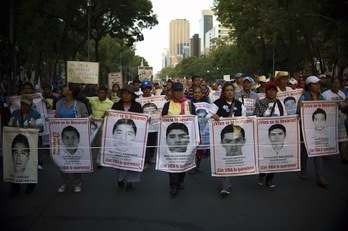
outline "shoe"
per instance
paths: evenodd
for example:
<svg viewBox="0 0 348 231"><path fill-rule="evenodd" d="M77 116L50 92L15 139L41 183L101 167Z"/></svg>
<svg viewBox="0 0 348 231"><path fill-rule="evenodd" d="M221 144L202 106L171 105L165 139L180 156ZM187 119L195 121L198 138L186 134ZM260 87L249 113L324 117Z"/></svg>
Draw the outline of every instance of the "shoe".
<svg viewBox="0 0 348 231"><path fill-rule="evenodd" d="M178 193L178 189L176 187L172 187L174 188L171 188L170 193L173 197L174 196Z"/></svg>
<svg viewBox="0 0 348 231"><path fill-rule="evenodd" d="M58 188L58 192L61 193L65 192L66 188L65 185L63 185Z"/></svg>
<svg viewBox="0 0 348 231"><path fill-rule="evenodd" d="M75 186L74 191L76 193L78 193L82 191L81 186Z"/></svg>
<svg viewBox="0 0 348 231"><path fill-rule="evenodd" d="M126 190L129 191L133 191L134 187L133 189L133 185L132 182L127 182L126 186Z"/></svg>
<svg viewBox="0 0 348 231"><path fill-rule="evenodd" d="M258 185L263 186L264 184L264 177L259 176L258 181L257 180Z"/></svg>
<svg viewBox="0 0 348 231"><path fill-rule="evenodd" d="M220 191L220 195L225 196L225 195L229 195L230 193L229 189L223 189Z"/></svg>
<svg viewBox="0 0 348 231"><path fill-rule="evenodd" d="M308 179L308 177L305 171L301 171L300 176L301 179L306 180Z"/></svg>
<svg viewBox="0 0 348 231"><path fill-rule="evenodd" d="M266 182L266 185L270 188L275 188L275 184L271 181L267 181L269 182Z"/></svg>
<svg viewBox="0 0 348 231"><path fill-rule="evenodd" d="M317 177L317 184L320 186L325 188L328 184L328 182L323 178L325 177Z"/></svg>
<svg viewBox="0 0 348 231"><path fill-rule="evenodd" d="M118 182L118 187L120 188L124 188L124 184L125 185L123 180Z"/></svg>
<svg viewBox="0 0 348 231"><path fill-rule="evenodd" d="M43 170L42 164L41 166L39 163L38 168L39 172L41 170Z"/></svg>
<svg viewBox="0 0 348 231"><path fill-rule="evenodd" d="M100 165L97 165L98 170L99 169L102 169L104 167Z"/></svg>

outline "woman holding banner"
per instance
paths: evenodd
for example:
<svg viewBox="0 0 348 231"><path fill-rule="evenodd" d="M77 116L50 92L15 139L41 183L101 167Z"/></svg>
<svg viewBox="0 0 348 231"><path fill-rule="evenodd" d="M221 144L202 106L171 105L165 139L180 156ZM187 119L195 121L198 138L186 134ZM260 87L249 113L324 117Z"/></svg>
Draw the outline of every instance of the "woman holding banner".
<svg viewBox="0 0 348 231"><path fill-rule="evenodd" d="M209 112L206 118L212 118L217 121L219 121L220 117L233 117L246 116L246 109L243 104L239 101L235 99L235 88L232 82L225 82L223 86L222 85L221 97L212 104L209 110ZM230 182L229 177L220 177L221 187L220 195L225 196L230 194L230 189L231 185Z"/></svg>
<svg viewBox="0 0 348 231"><path fill-rule="evenodd" d="M136 95L132 86L128 85L125 86L125 87L120 90L120 98L121 98L118 102L113 105L111 109L123 111L142 113L143 113L143 108L142 110L141 104L135 101ZM116 169L117 171L117 176L118 186L123 189L126 183L126 190L131 192L134 188L133 187L133 182L139 182L140 180L140 172L133 171L127 170Z"/></svg>
<svg viewBox="0 0 348 231"><path fill-rule="evenodd" d="M304 101L308 101L325 100L323 96L320 93L320 80L318 77L314 76L308 76L305 82L306 83L305 88L305 93L299 98L297 112L300 116L300 112L301 102ZM318 156L320 157L313 157L317 180L317 184L322 187L327 187L328 183L323 176L323 174L322 157ZM302 128L301 131L301 171L300 178L304 180L307 180L308 178L306 169L308 156L307 150L303 141L304 141L303 137Z"/></svg>
<svg viewBox="0 0 348 231"><path fill-rule="evenodd" d="M175 82L172 86L173 99L166 103L163 108L162 112L162 116L169 115L179 115L190 114L194 115L196 114L195 110L195 106L187 99L184 96L183 88L183 84L179 82ZM178 193L179 190L183 190L184 188L184 180L186 173L187 172L181 172L179 173L169 173L169 182L171 190L170 189L170 193L173 197L174 196ZM178 130L180 129L175 129Z"/></svg>
<svg viewBox="0 0 348 231"><path fill-rule="evenodd" d="M85 103L81 101L80 96L79 98L80 88L77 83L69 83L63 86L62 92L63 98L57 102L56 107L56 111L55 118L75 118L88 117L89 115L87 108ZM74 192L78 193L82 191L81 186L82 186L81 173L65 173L61 172L62 181L60 186L57 191L61 193L65 192L67 185L72 184L74 187Z"/></svg>

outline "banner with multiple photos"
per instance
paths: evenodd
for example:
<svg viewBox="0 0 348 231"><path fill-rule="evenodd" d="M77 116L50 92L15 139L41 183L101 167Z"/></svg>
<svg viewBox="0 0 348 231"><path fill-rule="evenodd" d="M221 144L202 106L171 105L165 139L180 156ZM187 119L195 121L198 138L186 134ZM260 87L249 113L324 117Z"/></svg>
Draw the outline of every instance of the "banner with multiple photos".
<svg viewBox="0 0 348 231"><path fill-rule="evenodd" d="M49 118L50 134L50 154L53 161L60 169L63 173L88 173L93 171L93 164L92 153L90 143L90 123L89 118Z"/></svg>
<svg viewBox="0 0 348 231"><path fill-rule="evenodd" d="M119 169L141 172L143 171L145 156L148 128L148 124L149 116L144 114L112 110L108 110L104 119L104 123L102 139L101 164L103 166L111 167Z"/></svg>
<svg viewBox="0 0 348 231"><path fill-rule="evenodd" d="M160 119L160 125L158 145L157 153L156 170L175 173L176 172L184 172L189 170L195 167L195 155L197 146L200 141L197 117L193 115L178 115L176 116L165 116Z"/></svg>
<svg viewBox="0 0 348 231"><path fill-rule="evenodd" d="M38 130L36 129L21 128L15 127L3 127L3 179L5 182L20 183L38 183Z"/></svg>

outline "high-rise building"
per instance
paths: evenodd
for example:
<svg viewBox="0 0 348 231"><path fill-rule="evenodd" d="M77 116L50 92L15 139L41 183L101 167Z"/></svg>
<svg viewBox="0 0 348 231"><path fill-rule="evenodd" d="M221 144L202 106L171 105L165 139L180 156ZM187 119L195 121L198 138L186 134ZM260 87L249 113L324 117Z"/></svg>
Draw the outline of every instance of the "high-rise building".
<svg viewBox="0 0 348 231"><path fill-rule="evenodd" d="M205 34L210 30L213 28L213 18L214 12L211 10L202 10L202 16L199 22L199 26L200 48L200 53L201 55L205 55L205 47L206 41Z"/></svg>
<svg viewBox="0 0 348 231"><path fill-rule="evenodd" d="M164 48L162 52L162 68L166 68L166 67L170 66L170 59L169 50L168 48Z"/></svg>
<svg viewBox="0 0 348 231"><path fill-rule="evenodd" d="M190 40L190 55L188 56L192 56L199 57L200 55L200 41L199 34L194 34Z"/></svg>
<svg viewBox="0 0 348 231"><path fill-rule="evenodd" d="M174 66L181 62L184 57L188 56L187 47L189 46L190 30L190 24L188 20L184 19L175 19L177 20L173 20L170 22L169 35L169 44L170 62L170 66Z"/></svg>

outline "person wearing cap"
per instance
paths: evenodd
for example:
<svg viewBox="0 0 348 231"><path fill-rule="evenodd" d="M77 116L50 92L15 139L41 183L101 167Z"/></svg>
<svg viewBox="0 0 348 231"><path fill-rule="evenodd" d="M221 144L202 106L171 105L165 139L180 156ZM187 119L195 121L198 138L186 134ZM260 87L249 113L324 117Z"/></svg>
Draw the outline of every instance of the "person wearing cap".
<svg viewBox="0 0 348 231"><path fill-rule="evenodd" d="M244 74L240 73L238 73L235 75L235 79L234 88L236 93L242 90L243 90L243 78L245 77Z"/></svg>
<svg viewBox="0 0 348 231"><path fill-rule="evenodd" d="M243 89L235 94L235 98L241 102L246 108L246 115L249 116L253 114L255 107L255 106L259 101L259 96L253 90L252 92L252 87L255 83L252 77L247 76L243 78Z"/></svg>
<svg viewBox="0 0 348 231"><path fill-rule="evenodd" d="M306 85L305 88L305 93L300 97L298 101L297 114L300 115L300 110L302 100L303 101L310 101L325 100L323 96L320 93L320 80L318 77L314 76L309 76L305 81ZM300 178L304 180L308 180L307 171L307 163L308 155L307 150L305 146L303 136L302 129L300 129L301 133L301 169ZM318 156L319 157L314 157L313 156L316 175L317 184L322 187L326 187L328 184L323 175L323 172L322 157ZM301 122L300 125L301 127Z"/></svg>
<svg viewBox="0 0 348 231"><path fill-rule="evenodd" d="M12 127L31 128L35 128L42 132L43 129L43 122L41 118L41 114L39 112L32 108L33 103L32 99L33 98L28 95L22 95L20 102L20 109L15 110L11 115L8 125ZM11 189L10 196L15 196L19 193L20 189L20 185L19 184L11 183ZM37 184L27 184L27 188L26 193L29 194L34 192L35 186Z"/></svg>
<svg viewBox="0 0 348 231"><path fill-rule="evenodd" d="M279 92L291 91L292 89L292 88L287 86L288 84L289 77L289 73L286 71L279 71L276 75L274 79L274 82L277 86L278 93Z"/></svg>
<svg viewBox="0 0 348 231"><path fill-rule="evenodd" d="M143 93L141 89L140 90L141 81L138 79L137 79L133 81L132 84L134 90L134 94L138 96L139 98Z"/></svg>
<svg viewBox="0 0 348 231"><path fill-rule="evenodd" d="M119 91L121 99L116 103L114 103L111 109L122 111L134 112L139 113L143 113L142 105L134 100L137 96L134 91L134 89L131 85L127 85ZM131 191L135 188L133 188L133 183L141 181L140 180L140 172L132 171L128 170L116 169L118 185L121 189L125 187L127 191Z"/></svg>
<svg viewBox="0 0 348 231"><path fill-rule="evenodd" d="M293 90L297 89L298 82L295 78L291 77L293 78L290 78L288 83L289 87Z"/></svg>
<svg viewBox="0 0 348 231"><path fill-rule="evenodd" d="M276 98L278 89L277 85L273 82L268 82L265 87L266 98L262 99L257 103L253 114L257 116L258 117L266 117L283 116L287 115L287 113L284 105L280 100ZM275 186L274 182L273 184L274 173L261 173L260 172L259 177L257 182L260 186L265 184L265 182L267 187L274 188Z"/></svg>
<svg viewBox="0 0 348 231"><path fill-rule="evenodd" d="M260 75L258 79L260 86L256 88L256 93L265 93L265 86L268 81L265 75Z"/></svg>
<svg viewBox="0 0 348 231"><path fill-rule="evenodd" d="M150 166L153 158L156 151L157 141L158 132L151 131L149 130L148 132L146 152L145 153L145 159L144 170L147 170ZM149 80L144 80L141 84L141 89L143 93L143 95L139 97L142 98L146 98L154 96L151 92L152 88L152 84ZM156 105L152 103L153 104L147 104L143 105L143 109L144 113L149 114L150 118L152 117L150 116L157 116L157 121L158 119L158 110Z"/></svg>
<svg viewBox="0 0 348 231"><path fill-rule="evenodd" d="M162 116L171 115L169 116L175 115L179 115L190 114L195 115L196 113L194 104L186 98L184 96L184 91L183 93L184 88L182 83L178 82L176 82L172 84L173 99L164 104L164 106L162 112ZM169 173L169 177L170 193L173 197L177 194L179 190L183 190L184 188L184 180L186 173L187 172L181 172L177 173Z"/></svg>
<svg viewBox="0 0 348 231"><path fill-rule="evenodd" d="M239 101L235 99L235 90L233 82L225 82L222 88L221 97L212 103L209 109L209 111L206 117L208 119L212 118L213 120L218 121L220 120L220 117L235 117L246 116L246 109L244 105ZM220 195L225 196L229 195L231 186L229 177L220 177L220 184L221 186Z"/></svg>
<svg viewBox="0 0 348 231"><path fill-rule="evenodd" d="M320 76L319 74L320 84L320 92L322 93L330 89L331 88L330 83L331 76L329 75L321 74Z"/></svg>

